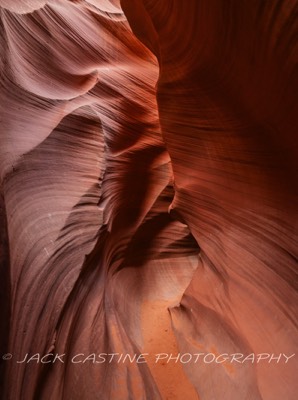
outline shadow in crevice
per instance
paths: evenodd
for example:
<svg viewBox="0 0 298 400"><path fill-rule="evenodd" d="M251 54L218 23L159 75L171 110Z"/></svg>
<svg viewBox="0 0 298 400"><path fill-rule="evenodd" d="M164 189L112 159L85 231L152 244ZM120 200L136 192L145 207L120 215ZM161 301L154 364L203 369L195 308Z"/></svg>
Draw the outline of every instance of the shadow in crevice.
<svg viewBox="0 0 298 400"><path fill-rule="evenodd" d="M168 209L172 201L174 194L174 188L169 184L160 195L145 219L132 238L126 250L124 260L119 269L125 268L127 266L140 266L145 264L148 260L168 258L177 258L199 254L200 250L199 246L186 225L173 217L173 213L169 213Z"/></svg>

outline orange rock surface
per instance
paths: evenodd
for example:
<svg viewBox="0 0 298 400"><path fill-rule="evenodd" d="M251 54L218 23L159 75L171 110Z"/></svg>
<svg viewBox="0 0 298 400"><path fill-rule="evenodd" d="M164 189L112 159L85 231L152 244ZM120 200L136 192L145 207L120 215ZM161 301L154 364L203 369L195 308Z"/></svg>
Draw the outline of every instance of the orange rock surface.
<svg viewBox="0 0 298 400"><path fill-rule="evenodd" d="M298 5L296 0L226 0L87 0L0 0L0 185L0 239L1 365L1 397L6 400L156 400L160 399L177 400L295 400L297 395L297 158L297 20ZM143 362L121 361L124 354L133 357L144 356ZM168 357L180 356L178 362Z"/></svg>

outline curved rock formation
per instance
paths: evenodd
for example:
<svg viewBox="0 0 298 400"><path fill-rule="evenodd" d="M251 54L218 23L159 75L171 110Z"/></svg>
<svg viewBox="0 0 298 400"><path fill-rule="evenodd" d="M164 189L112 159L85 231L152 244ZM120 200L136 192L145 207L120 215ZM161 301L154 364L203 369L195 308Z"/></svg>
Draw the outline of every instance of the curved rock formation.
<svg viewBox="0 0 298 400"><path fill-rule="evenodd" d="M100 400L150 399L261 400L295 399L297 391L297 142L295 137L297 126L297 2L292 0L255 1L141 0L15 1L1 0L1 109L0 166L1 188L0 208L1 228L1 299L3 314L1 325L2 377L3 399L60 399Z"/></svg>

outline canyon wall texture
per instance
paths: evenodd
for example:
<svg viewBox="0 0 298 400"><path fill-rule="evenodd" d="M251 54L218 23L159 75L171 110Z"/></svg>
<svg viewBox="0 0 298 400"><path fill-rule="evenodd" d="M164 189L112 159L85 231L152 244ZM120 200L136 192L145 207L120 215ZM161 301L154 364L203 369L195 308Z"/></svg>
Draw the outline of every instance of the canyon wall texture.
<svg viewBox="0 0 298 400"><path fill-rule="evenodd" d="M297 104L298 4L296 0L121 0L15 0L0 0L1 13L0 36L0 183L0 225L1 377L1 393L4 400L125 400L156 399L247 400L295 400L298 392L297 288L297 219L298 109ZM192 356L190 362L180 363L165 357L170 354ZM122 362L119 356L145 354L144 359ZM194 363L195 354L210 355Z"/></svg>

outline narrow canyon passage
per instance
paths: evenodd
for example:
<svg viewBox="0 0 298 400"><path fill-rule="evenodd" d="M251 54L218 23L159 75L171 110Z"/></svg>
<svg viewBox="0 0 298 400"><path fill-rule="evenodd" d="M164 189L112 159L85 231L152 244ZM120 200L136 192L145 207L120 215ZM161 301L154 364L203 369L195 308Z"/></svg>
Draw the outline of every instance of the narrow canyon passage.
<svg viewBox="0 0 298 400"><path fill-rule="evenodd" d="M298 215L297 168L297 18L298 4L296 0L251 1L169 0L0 0L0 225L1 379L1 398L8 400L196 400L297 400L298 317L297 240ZM145 362L118 362L118 355L145 356ZM109 354L116 354L110 363Z"/></svg>
<svg viewBox="0 0 298 400"><path fill-rule="evenodd" d="M152 293L147 300L142 303L141 312L141 324L143 345L142 347L142 353L148 353L148 366L158 387L163 399L181 399L198 400L199 398L194 388L187 378L182 364L174 358L179 356L179 348L172 329L171 320L168 308L178 304L197 266L198 258L194 256L188 261L184 259L170 260L160 263L156 263L159 270L166 270L165 265L168 265L168 271L164 273L166 277L160 272L160 283L151 289ZM177 294L173 297L175 290ZM172 290L167 290L169 286ZM168 281L167 285L163 282ZM173 282L176 278L177 282Z"/></svg>

